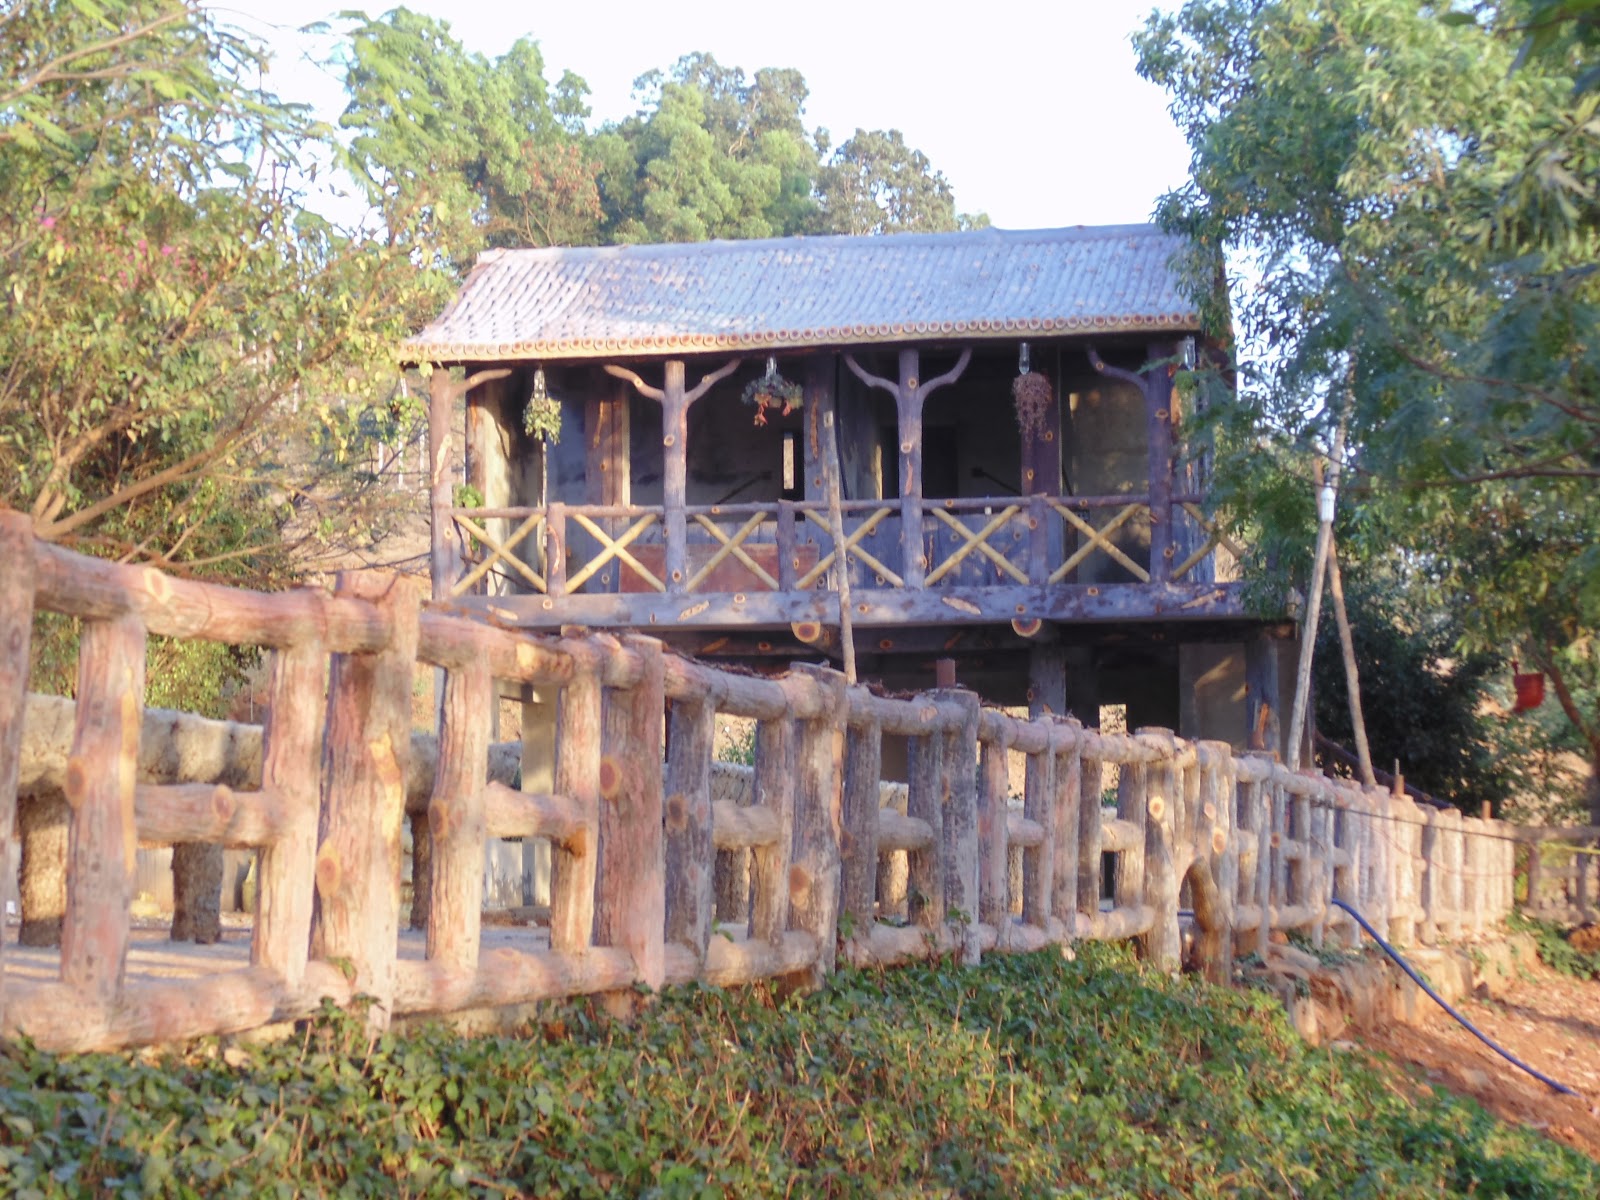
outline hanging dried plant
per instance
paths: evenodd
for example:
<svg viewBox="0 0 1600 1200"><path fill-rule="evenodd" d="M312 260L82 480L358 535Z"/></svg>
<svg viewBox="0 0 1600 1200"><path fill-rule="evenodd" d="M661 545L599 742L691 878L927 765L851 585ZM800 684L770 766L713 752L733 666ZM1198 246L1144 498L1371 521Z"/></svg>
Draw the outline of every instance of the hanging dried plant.
<svg viewBox="0 0 1600 1200"><path fill-rule="evenodd" d="M742 402L755 407L754 424L760 426L767 424L767 413L769 409L778 409L783 417L803 406L803 385L788 380L777 373L775 361L769 358L767 373L762 377L751 381L744 389L741 396Z"/></svg>
<svg viewBox="0 0 1600 1200"><path fill-rule="evenodd" d="M1052 387L1048 378L1040 372L1030 372L1018 376L1013 382L1012 389L1019 428L1025 436L1037 439L1043 436L1048 427L1048 415L1054 399Z"/></svg>

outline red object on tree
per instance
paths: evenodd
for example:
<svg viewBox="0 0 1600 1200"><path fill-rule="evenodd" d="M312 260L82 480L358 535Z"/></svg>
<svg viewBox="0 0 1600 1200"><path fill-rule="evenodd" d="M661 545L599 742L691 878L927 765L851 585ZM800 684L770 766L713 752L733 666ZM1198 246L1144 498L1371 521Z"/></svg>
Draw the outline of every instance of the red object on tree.
<svg viewBox="0 0 1600 1200"><path fill-rule="evenodd" d="M1545 678L1543 672L1521 673L1513 662L1513 678L1515 697L1514 712L1521 712L1538 708L1543 702L1545 695Z"/></svg>

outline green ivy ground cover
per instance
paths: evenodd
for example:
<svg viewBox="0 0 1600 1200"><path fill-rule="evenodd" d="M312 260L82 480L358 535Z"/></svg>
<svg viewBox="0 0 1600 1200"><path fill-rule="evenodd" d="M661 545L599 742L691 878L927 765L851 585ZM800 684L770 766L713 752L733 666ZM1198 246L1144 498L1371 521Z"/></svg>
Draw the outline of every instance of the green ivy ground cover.
<svg viewBox="0 0 1600 1200"><path fill-rule="evenodd" d="M0 1050L0 1192L9 1195L226 1196L713 1196L1596 1197L1600 1166L1447 1096L1410 1101L1363 1063L1304 1047L1269 998L1142 971L1117 948L1087 946L1074 963L1054 953L997 957L972 970L943 964L878 974L842 971L821 994L778 1003L763 991L672 990L630 1025L597 1019L585 1003L558 1004L523 1038L465 1038L438 1029L367 1042L352 1019L334 1013L309 1024L298 1039L219 1057L213 1047L152 1063L131 1055L57 1057L24 1047Z"/></svg>

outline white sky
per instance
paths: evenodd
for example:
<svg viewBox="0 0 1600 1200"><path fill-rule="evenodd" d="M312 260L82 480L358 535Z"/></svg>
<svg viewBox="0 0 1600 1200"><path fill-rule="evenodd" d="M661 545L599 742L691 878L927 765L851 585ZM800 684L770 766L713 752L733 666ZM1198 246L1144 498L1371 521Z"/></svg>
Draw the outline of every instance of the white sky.
<svg viewBox="0 0 1600 1200"><path fill-rule="evenodd" d="M539 40L552 83L568 67L589 82L595 119L617 119L633 112L632 79L696 50L750 73L763 66L797 67L810 87L806 124L830 129L835 145L861 128L897 128L950 179L961 211L984 211L1001 228L1144 222L1159 195L1184 180L1189 154L1166 113L1163 93L1137 77L1128 37L1150 10L1150 0L989 0L977 3L805 0L784 5L707 0L519 5L483 0L412 0L407 7L444 17L465 46L494 58L525 33ZM330 42L296 35L298 27L333 16L338 0L229 0L211 5L224 19L270 41L277 55L267 84L288 99L310 102L325 119L335 120L345 103L337 79L305 58L326 55Z"/></svg>

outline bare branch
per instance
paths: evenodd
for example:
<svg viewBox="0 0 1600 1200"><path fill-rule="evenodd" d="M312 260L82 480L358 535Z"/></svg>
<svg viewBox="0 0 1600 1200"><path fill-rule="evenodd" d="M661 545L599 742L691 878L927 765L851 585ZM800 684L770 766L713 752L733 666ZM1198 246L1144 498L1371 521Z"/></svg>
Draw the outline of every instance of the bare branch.
<svg viewBox="0 0 1600 1200"><path fill-rule="evenodd" d="M639 375L626 368L606 363L603 370L614 377L631 383L640 394L659 403L664 401L664 392L645 383Z"/></svg>
<svg viewBox="0 0 1600 1200"><path fill-rule="evenodd" d="M1110 365L1104 362L1092 345L1086 347L1086 352L1092 366L1099 374L1125 381L1143 389L1146 379L1143 375Z"/></svg>
<svg viewBox="0 0 1600 1200"><path fill-rule="evenodd" d="M861 382L870 387L879 388L888 392L892 395L899 396L899 387L898 383L870 373L860 366L852 354L845 353L844 360L850 370Z"/></svg>
<svg viewBox="0 0 1600 1200"><path fill-rule="evenodd" d="M969 364L973 351L969 348L964 348L956 364L947 372L929 381L923 383L919 389L920 395L925 399L935 391L958 380Z"/></svg>
<svg viewBox="0 0 1600 1200"><path fill-rule="evenodd" d="M684 397L686 406L691 405L705 394L715 384L733 373L741 364L743 360L739 358L734 358L717 370L705 376L695 388Z"/></svg>

